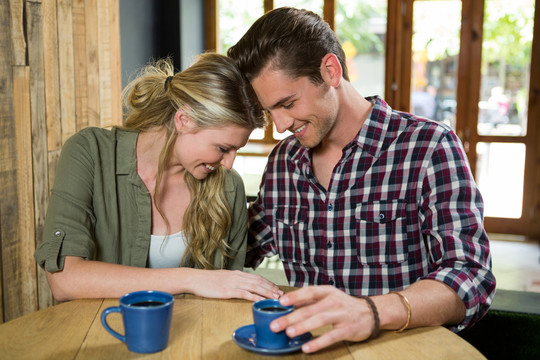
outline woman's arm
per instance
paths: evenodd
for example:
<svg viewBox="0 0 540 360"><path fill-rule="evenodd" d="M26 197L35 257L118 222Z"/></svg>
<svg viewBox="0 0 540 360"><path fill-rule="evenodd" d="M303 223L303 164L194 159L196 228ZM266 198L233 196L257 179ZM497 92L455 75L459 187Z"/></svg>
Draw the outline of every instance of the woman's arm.
<svg viewBox="0 0 540 360"><path fill-rule="evenodd" d="M254 301L264 298L278 298L282 293L276 285L260 276L239 271L219 270L201 270L189 268L178 268L156 269L134 267L87 260L74 256L66 256L63 269L57 272L46 272L49 285L56 300L63 301L81 298L102 298L119 297L126 293L141 290L156 290L165 291L173 294L190 293L200 296L215 298L239 298Z"/></svg>

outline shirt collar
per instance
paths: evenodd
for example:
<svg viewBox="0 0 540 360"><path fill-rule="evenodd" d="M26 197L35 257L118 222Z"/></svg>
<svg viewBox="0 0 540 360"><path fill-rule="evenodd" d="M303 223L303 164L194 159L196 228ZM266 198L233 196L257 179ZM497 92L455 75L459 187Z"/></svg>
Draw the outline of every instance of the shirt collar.
<svg viewBox="0 0 540 360"><path fill-rule="evenodd" d="M344 157L351 153L354 147L359 147L377 159L384 145L393 110L380 96L372 96L365 99L373 104L371 111L355 138L343 148ZM301 145L299 141L292 135L284 141L289 144L289 153L292 161L303 162L310 162L311 155L311 150Z"/></svg>
<svg viewBox="0 0 540 360"><path fill-rule="evenodd" d="M361 148L376 158L378 158L385 141L392 114L392 108L379 96L372 96L365 99L373 104L371 111L355 139L345 147L344 151L345 151L355 145Z"/></svg>
<svg viewBox="0 0 540 360"><path fill-rule="evenodd" d="M135 130L125 129L116 129L117 146L116 153L116 175L127 175L135 171L136 173L136 147L139 131Z"/></svg>

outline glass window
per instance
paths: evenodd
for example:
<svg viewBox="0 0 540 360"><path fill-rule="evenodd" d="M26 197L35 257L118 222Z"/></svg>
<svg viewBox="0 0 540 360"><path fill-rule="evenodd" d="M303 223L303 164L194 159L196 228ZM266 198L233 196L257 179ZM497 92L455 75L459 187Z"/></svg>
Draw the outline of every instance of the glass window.
<svg viewBox="0 0 540 360"><path fill-rule="evenodd" d="M485 6L482 53L482 72L479 108L478 133L484 135L522 136L526 134L528 98L534 15L534 0L486 0Z"/></svg>
<svg viewBox="0 0 540 360"><path fill-rule="evenodd" d="M525 145L518 143L489 143L481 142L477 144L477 158L476 180L483 196L485 208L485 216L511 218L520 218L522 211L523 188L525 160Z"/></svg>
<svg viewBox="0 0 540 360"><path fill-rule="evenodd" d="M411 99L410 111L415 114L446 123L455 129L455 117L457 101L457 78L458 56L460 48L461 8L461 1L455 0L442 0L438 1L414 1L413 18Z"/></svg>
<svg viewBox="0 0 540 360"><path fill-rule="evenodd" d="M253 197L257 195L264 170L267 162L267 158L259 156L248 156L238 155L234 161L233 168L241 175L245 185L246 193L247 197Z"/></svg>
<svg viewBox="0 0 540 360"><path fill-rule="evenodd" d="M385 56L385 45L387 10L387 0L366 1L348 0L339 0L337 4L335 19L335 30L346 54L347 66L351 83L362 96L378 95L384 96Z"/></svg>
<svg viewBox="0 0 540 360"><path fill-rule="evenodd" d="M258 1L248 0L218 0L219 19L218 24L218 53L225 54L230 47L236 44L257 18L263 15L264 11L263 0ZM256 140L260 140L264 138L264 129L255 129L250 136L250 139Z"/></svg>
<svg viewBox="0 0 540 360"><path fill-rule="evenodd" d="M218 7L219 16L218 25L218 52L224 54L227 52L228 48L235 44L240 39L253 23L258 18L264 14L263 0L256 1L250 0L218 0Z"/></svg>

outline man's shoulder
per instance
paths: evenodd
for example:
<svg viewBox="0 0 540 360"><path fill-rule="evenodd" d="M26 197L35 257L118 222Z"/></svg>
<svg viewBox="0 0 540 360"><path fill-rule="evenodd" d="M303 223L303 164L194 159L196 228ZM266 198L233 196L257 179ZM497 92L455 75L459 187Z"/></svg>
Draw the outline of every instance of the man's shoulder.
<svg viewBox="0 0 540 360"><path fill-rule="evenodd" d="M423 140L427 137L434 137L438 138L443 137L450 133L454 133L453 129L447 124L442 122L419 116L410 113L398 111L393 111L390 123L390 128L394 130L395 132L403 134L403 133L413 135L416 137L420 136Z"/></svg>

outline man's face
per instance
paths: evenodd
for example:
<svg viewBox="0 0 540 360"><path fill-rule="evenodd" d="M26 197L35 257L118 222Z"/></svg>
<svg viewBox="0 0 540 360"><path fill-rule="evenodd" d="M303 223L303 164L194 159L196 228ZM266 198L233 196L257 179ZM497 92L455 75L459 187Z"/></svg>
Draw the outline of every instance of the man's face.
<svg viewBox="0 0 540 360"><path fill-rule="evenodd" d="M338 102L333 89L325 83L316 86L306 77L293 79L284 72L279 70L273 70L267 67L261 74L252 81L252 85L262 106L273 121L278 131L282 133L288 130L294 134L303 146L313 148L319 145L330 133L336 121L338 110Z"/></svg>

